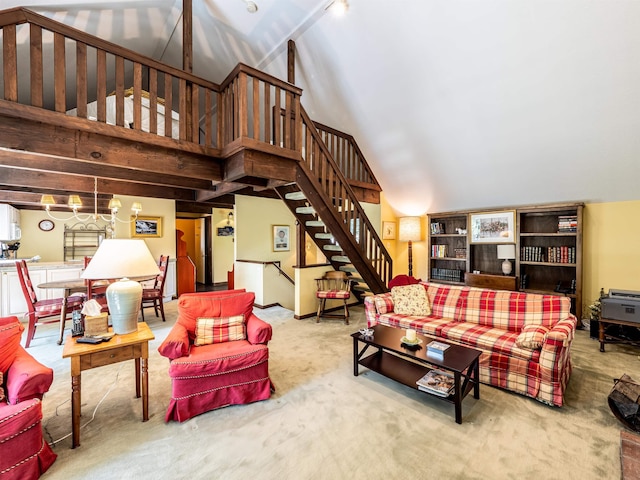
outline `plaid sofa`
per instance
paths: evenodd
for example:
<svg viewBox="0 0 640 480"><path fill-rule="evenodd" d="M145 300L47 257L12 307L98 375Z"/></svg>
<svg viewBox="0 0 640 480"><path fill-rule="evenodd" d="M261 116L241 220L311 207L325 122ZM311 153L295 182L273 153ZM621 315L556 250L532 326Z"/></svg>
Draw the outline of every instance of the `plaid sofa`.
<svg viewBox="0 0 640 480"><path fill-rule="evenodd" d="M394 313L392 294L388 293L365 297L365 311L369 327L379 324L405 329L412 328L425 335L441 338L452 343L469 346L482 351L480 362L480 378L481 382L531 397L550 405L562 406L564 393L572 369L570 351L577 323L576 317L570 313L570 301L567 297L495 290L421 282L426 289L431 311L429 316L411 316ZM532 332L536 332L538 343L533 346L523 340Z"/></svg>

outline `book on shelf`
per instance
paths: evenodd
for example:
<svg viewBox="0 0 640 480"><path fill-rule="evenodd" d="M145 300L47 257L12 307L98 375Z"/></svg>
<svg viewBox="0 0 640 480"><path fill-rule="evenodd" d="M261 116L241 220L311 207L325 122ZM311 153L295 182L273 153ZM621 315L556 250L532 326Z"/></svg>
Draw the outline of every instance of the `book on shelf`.
<svg viewBox="0 0 640 480"><path fill-rule="evenodd" d="M446 232L444 223L436 222L432 222L430 225L431 234L445 234Z"/></svg>
<svg viewBox="0 0 640 480"><path fill-rule="evenodd" d="M573 233L577 232L577 215L567 215L563 216L558 216L558 233Z"/></svg>
<svg viewBox="0 0 640 480"><path fill-rule="evenodd" d="M454 388L454 378L452 373L443 370L435 369L430 371L418 380L416 382L418 389L430 393L440 396L445 397L449 396L452 392Z"/></svg>
<svg viewBox="0 0 640 480"><path fill-rule="evenodd" d="M434 340L427 345L427 350L436 353L443 355L446 350L451 346L448 344Z"/></svg>

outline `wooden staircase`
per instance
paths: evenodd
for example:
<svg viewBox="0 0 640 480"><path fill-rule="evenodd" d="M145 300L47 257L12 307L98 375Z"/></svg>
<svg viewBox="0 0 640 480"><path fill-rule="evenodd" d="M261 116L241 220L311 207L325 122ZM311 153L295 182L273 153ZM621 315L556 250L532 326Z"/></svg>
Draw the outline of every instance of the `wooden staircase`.
<svg viewBox="0 0 640 480"><path fill-rule="evenodd" d="M275 189L308 234L325 255L335 269L345 271L354 281L354 292L359 298L368 293L380 293L388 291L387 285L392 275L392 261L390 256L369 220L315 125L308 116L305 110L301 107L302 127L302 160L297 167L296 182Z"/></svg>

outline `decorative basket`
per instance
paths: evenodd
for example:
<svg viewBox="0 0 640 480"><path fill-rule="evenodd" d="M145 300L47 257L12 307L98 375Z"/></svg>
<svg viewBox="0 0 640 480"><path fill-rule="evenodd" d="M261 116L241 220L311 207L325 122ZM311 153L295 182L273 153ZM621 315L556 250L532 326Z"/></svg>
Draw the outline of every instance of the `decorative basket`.
<svg viewBox="0 0 640 480"><path fill-rule="evenodd" d="M108 332L108 314L105 312L99 315L95 316L85 316L84 323L84 334L87 336L95 336L106 335Z"/></svg>

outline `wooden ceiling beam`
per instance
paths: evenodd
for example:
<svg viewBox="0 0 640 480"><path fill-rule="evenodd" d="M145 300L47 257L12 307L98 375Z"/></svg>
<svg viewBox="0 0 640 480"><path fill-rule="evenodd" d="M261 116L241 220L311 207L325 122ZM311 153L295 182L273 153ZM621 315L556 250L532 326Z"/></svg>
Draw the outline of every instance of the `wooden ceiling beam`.
<svg viewBox="0 0 640 480"><path fill-rule="evenodd" d="M163 185L202 190L214 189L212 181L208 180L148 172L143 173L136 170L100 164L99 162L64 158L8 149L0 148L0 165L14 168L72 174L103 178L126 180L139 183Z"/></svg>
<svg viewBox="0 0 640 480"><path fill-rule="evenodd" d="M75 193L94 193L94 179L90 177L56 173L17 169L9 167L0 166L0 185L10 185L30 188L34 191L51 190L57 191L62 194ZM173 187L142 184L134 183L118 180L98 178L98 192L111 194L194 201L195 195L193 190L184 189Z"/></svg>

